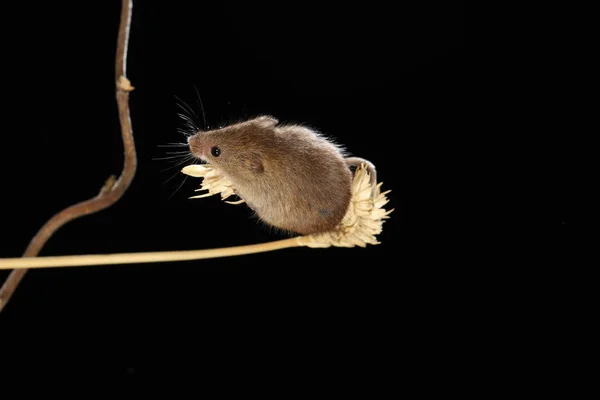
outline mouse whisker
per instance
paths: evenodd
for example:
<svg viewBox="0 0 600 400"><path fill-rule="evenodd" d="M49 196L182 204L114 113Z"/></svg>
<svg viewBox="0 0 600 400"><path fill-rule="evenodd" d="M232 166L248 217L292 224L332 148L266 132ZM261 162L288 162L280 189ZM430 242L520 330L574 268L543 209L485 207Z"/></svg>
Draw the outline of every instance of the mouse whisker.
<svg viewBox="0 0 600 400"><path fill-rule="evenodd" d="M169 156L161 157L157 157L151 159L153 160L165 160L178 159L182 158L185 154L181 154L179 155Z"/></svg>
<svg viewBox="0 0 600 400"><path fill-rule="evenodd" d="M177 128L176 129L178 133L182 133L186 134L190 132L190 130L187 126L184 128L185 127Z"/></svg>
<svg viewBox="0 0 600 400"><path fill-rule="evenodd" d="M192 135L196 133L198 131L196 130L192 130L188 128L184 129L182 128L178 128L176 129L178 133L184 135L184 137L187 137Z"/></svg>
<svg viewBox="0 0 600 400"><path fill-rule="evenodd" d="M167 201L171 199L184 184L186 181L188 177L189 176L185 176L181 183L178 186L175 190L167 199Z"/></svg>
<svg viewBox="0 0 600 400"><path fill-rule="evenodd" d="M174 154L172 155L161 157L153 157L152 160L155 161L163 161L169 163L181 161L183 161L192 156L192 153L188 150L189 151L179 152L167 152L167 154Z"/></svg>
<svg viewBox="0 0 600 400"><path fill-rule="evenodd" d="M179 160L173 160L163 161L167 164L171 164L171 166L166 168L168 169L177 167L187 163L190 160L186 159L181 159Z"/></svg>
<svg viewBox="0 0 600 400"><path fill-rule="evenodd" d="M184 158L178 162L171 166L165 168L160 171L162 172L175 168L184 164L188 162L193 161L195 157L192 155L189 156Z"/></svg>
<svg viewBox="0 0 600 400"><path fill-rule="evenodd" d="M197 119L199 117L187 103L177 96L175 94L175 98L180 102L176 102L176 105L180 107L183 111L191 113L190 114L190 116L194 115Z"/></svg>
<svg viewBox="0 0 600 400"><path fill-rule="evenodd" d="M189 127L196 131L199 130L199 129L196 123L191 118L180 113L176 114L182 119L185 121L184 124L184 125Z"/></svg>
<svg viewBox="0 0 600 400"><path fill-rule="evenodd" d="M207 162L196 156L192 153L190 153L192 157L192 161L190 165L197 164L206 164Z"/></svg>
<svg viewBox="0 0 600 400"><path fill-rule="evenodd" d="M205 112L202 101L201 97L197 88L195 84L194 86L195 90L198 97L198 103L200 107L202 113L203 121L203 126L206 126L207 124Z"/></svg>
<svg viewBox="0 0 600 400"><path fill-rule="evenodd" d="M181 143L170 143L162 145L157 145L157 147L187 147L188 145L189 144Z"/></svg>
<svg viewBox="0 0 600 400"><path fill-rule="evenodd" d="M187 137L192 135L199 131L199 129L195 126L192 125L188 123L186 123L184 128L177 128L177 132L184 135L184 137Z"/></svg>
<svg viewBox="0 0 600 400"><path fill-rule="evenodd" d="M181 168L181 165L186 164L184 163L192 161L191 157L181 162L166 168L163 169L159 172L164 172L174 168ZM168 182L181 172L179 171L178 171L174 173L176 174L171 175L171 177L162 183L164 184Z"/></svg>
<svg viewBox="0 0 600 400"><path fill-rule="evenodd" d="M177 113L177 116L183 119L192 123L194 123L193 119L187 115L186 115L182 113Z"/></svg>

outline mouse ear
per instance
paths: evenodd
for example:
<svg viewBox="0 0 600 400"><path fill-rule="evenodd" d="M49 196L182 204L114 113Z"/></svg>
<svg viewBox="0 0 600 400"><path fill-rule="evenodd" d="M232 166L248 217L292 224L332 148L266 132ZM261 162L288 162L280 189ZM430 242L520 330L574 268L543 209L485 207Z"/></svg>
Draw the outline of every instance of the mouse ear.
<svg viewBox="0 0 600 400"><path fill-rule="evenodd" d="M257 118L256 119L257 123L261 126L265 128L272 128L276 126L274 125L277 125L279 121L275 118L271 116L265 115L266 116L261 116Z"/></svg>
<svg viewBox="0 0 600 400"><path fill-rule="evenodd" d="M249 154L245 156L244 157L244 165L251 171L255 173L263 173L264 171L264 166L262 160L262 159L259 155L255 154Z"/></svg>

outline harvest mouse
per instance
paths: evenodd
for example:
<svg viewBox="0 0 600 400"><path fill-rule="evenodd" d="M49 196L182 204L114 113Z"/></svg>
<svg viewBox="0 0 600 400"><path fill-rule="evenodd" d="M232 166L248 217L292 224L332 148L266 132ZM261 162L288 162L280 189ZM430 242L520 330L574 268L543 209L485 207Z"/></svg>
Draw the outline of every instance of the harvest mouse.
<svg viewBox="0 0 600 400"><path fill-rule="evenodd" d="M374 166L369 161L354 157L346 158L344 150L317 132L302 125L279 125L278 120L270 116L259 117L213 130L197 132L188 138L189 148L193 155L209 163L232 182L238 196L244 199L262 221L281 230L301 234L311 234L325 232L333 229L340 223L346 212L351 200L352 173L349 167L367 163L372 180L376 179Z"/></svg>

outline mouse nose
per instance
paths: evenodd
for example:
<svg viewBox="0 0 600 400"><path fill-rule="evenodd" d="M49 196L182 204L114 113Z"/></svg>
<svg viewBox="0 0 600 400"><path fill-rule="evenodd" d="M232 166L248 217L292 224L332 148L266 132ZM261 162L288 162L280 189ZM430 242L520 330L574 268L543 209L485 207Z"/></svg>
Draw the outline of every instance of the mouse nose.
<svg viewBox="0 0 600 400"><path fill-rule="evenodd" d="M203 143L194 135L195 136L190 136L187 141L191 152L196 156L199 157L204 157L205 153L204 151L205 149Z"/></svg>

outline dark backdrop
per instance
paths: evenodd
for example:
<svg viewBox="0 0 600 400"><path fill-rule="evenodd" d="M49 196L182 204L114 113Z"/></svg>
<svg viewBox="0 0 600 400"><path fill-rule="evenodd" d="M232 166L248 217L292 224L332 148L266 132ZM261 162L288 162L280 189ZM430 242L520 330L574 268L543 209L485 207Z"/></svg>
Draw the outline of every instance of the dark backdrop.
<svg viewBox="0 0 600 400"><path fill-rule="evenodd" d="M460 193L458 166L464 161L454 150L479 144L472 136L472 116L485 109L485 98L472 95L480 85L499 80L480 73L488 60L466 52L462 1L418 1L396 2L349 1L325 2L135 2L126 73L135 87L130 99L131 113L139 163L134 182L124 197L110 209L74 221L57 231L40 255L53 255L199 249L267 242L281 238L255 222L246 206L231 206L215 198L188 200L200 181L184 178L166 161L153 159L168 155L159 145L179 141L176 95L199 113L197 90L203 102L208 125L213 126L266 112L284 121L310 123L346 146L351 153L372 160L386 189L391 189L389 208L396 208L380 237L381 244L363 249L291 249L262 254L191 262L48 269L29 272L0 319L3 332L57 332L74 324L82 336L98 331L130 350L97 350L98 341L83 347L89 367L108 360L110 371L131 373L149 368L138 342L163 328L176 335L192 331L197 338L180 342L201 347L200 340L227 337L234 343L246 343L250 335L287 340L295 348L307 345L290 337L291 332L324 344L344 358L395 352L403 335L440 341L435 332L450 328L452 311L444 309L445 296L461 296L447 286L460 281L471 243L460 240L470 226L455 206ZM109 174L118 174L123 162L114 91L114 60L120 1L90 3L49 2L10 12L28 35L5 28L6 96L12 100L3 106L7 125L2 154L1 257L20 257L31 237L52 214L71 204L95 195ZM153 350L169 348L173 340L156 338ZM352 355L342 349L349 341L355 343ZM419 328L433 318L435 327ZM476 196L461 201L477 203ZM490 123L481 128L499 129Z"/></svg>

